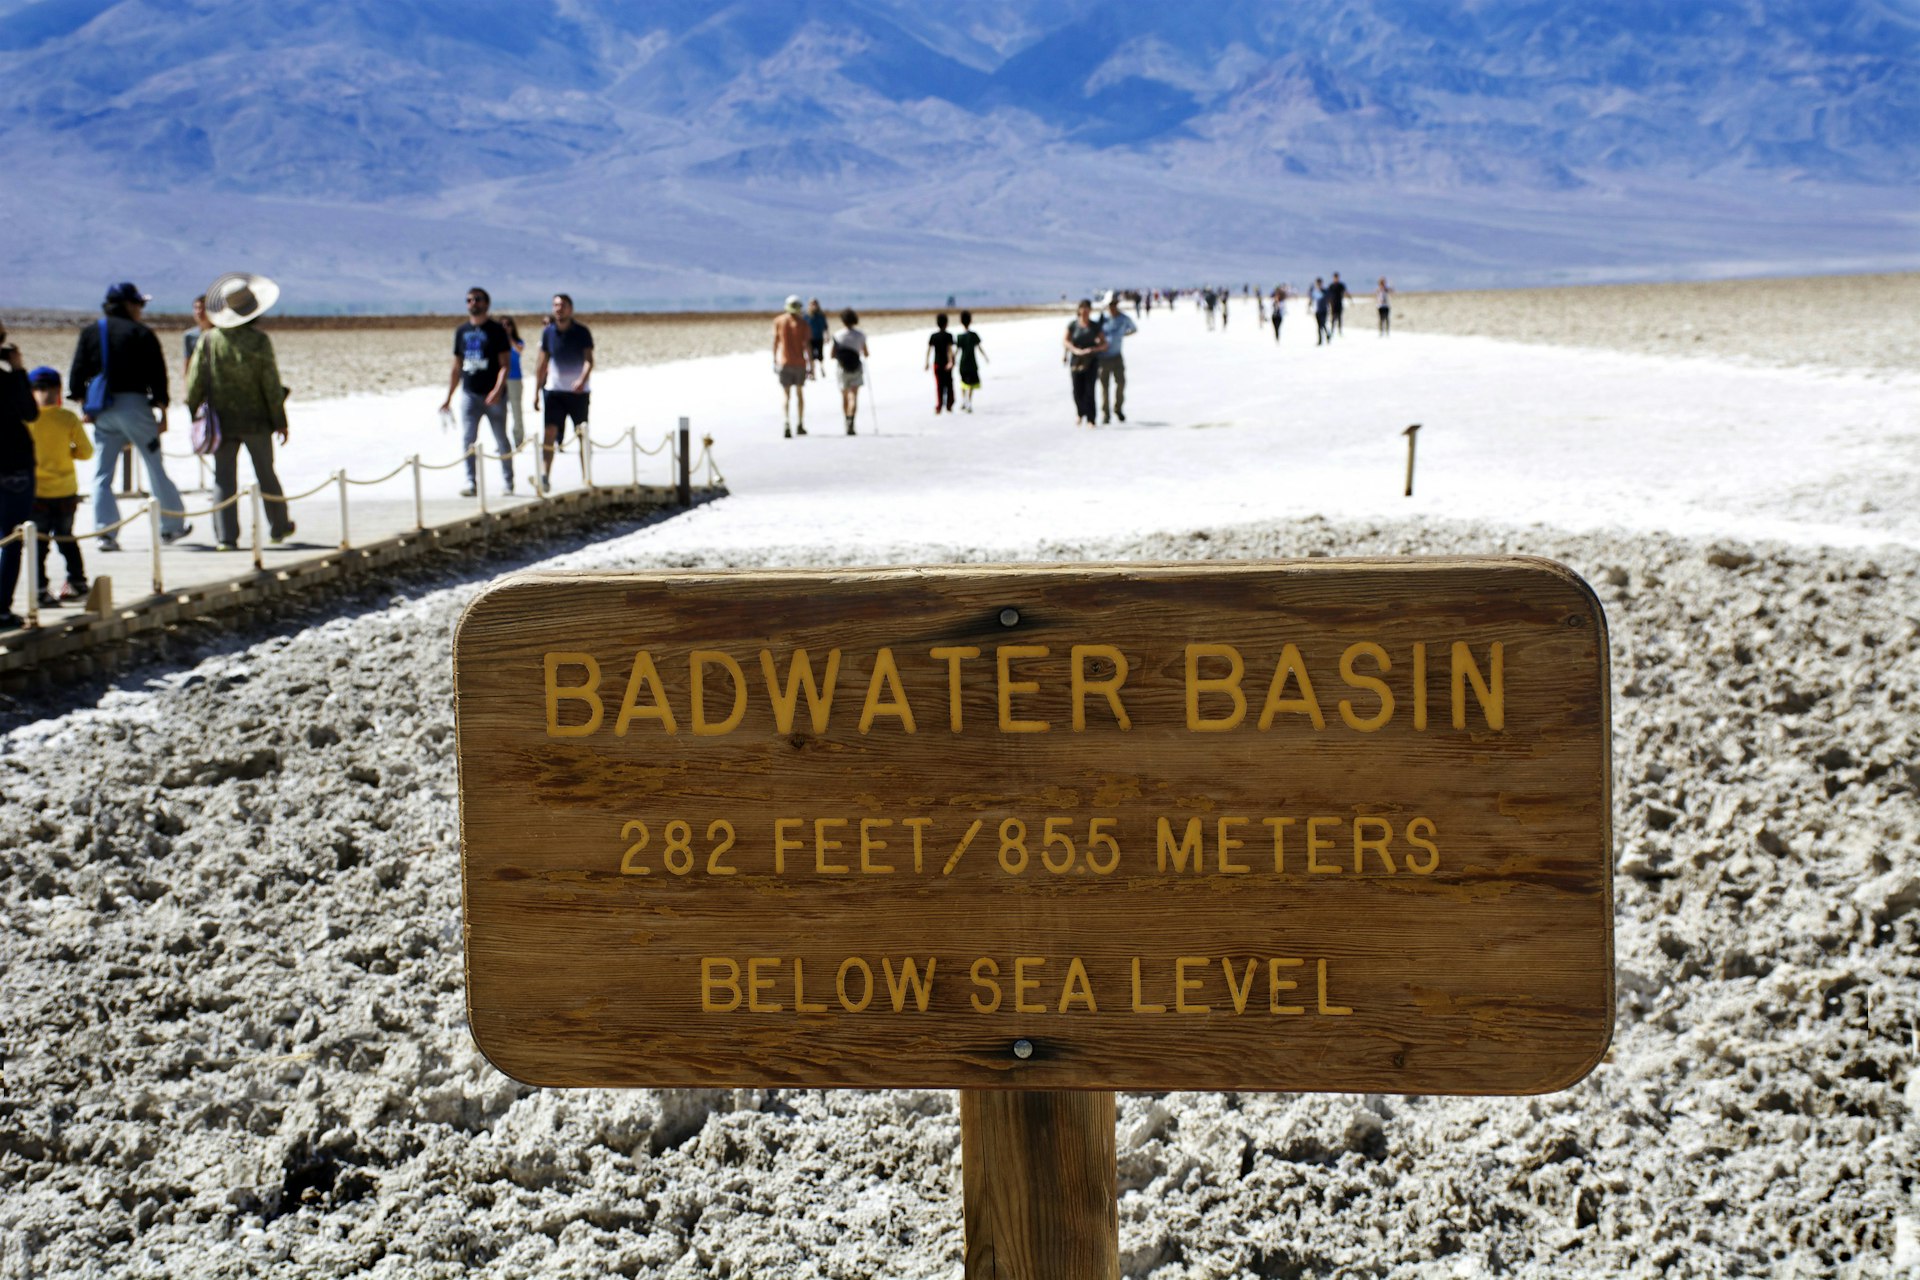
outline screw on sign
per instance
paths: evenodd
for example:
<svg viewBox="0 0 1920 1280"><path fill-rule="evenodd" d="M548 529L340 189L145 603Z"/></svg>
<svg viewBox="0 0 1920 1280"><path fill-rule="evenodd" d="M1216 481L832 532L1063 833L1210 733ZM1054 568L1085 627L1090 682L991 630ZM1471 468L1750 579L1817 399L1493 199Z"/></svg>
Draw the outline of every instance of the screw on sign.
<svg viewBox="0 0 1920 1280"><path fill-rule="evenodd" d="M1607 628L1597 600L1574 573L1543 559L1473 558L1156 565L946 567L827 571L516 575L473 602L455 638L468 1012L479 1047L509 1076L539 1086L956 1087L961 1093L968 1274L1053 1279L1117 1274L1114 1090L1239 1090L1518 1094L1566 1088L1600 1060L1613 1029Z"/></svg>

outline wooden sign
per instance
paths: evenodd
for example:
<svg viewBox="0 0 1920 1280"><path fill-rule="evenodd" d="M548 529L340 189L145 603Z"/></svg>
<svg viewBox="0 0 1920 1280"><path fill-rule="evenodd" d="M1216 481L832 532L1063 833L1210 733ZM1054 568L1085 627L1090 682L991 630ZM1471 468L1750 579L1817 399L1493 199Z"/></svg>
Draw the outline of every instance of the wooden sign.
<svg viewBox="0 0 1920 1280"><path fill-rule="evenodd" d="M543 1085L1208 1089L1522 1093L1562 1088L1589 1072L1609 1043L1612 1013L1608 655L1604 616L1586 584L1558 564L1519 558L516 576L487 591L466 612L455 644L469 1016L479 1046L509 1076Z"/></svg>

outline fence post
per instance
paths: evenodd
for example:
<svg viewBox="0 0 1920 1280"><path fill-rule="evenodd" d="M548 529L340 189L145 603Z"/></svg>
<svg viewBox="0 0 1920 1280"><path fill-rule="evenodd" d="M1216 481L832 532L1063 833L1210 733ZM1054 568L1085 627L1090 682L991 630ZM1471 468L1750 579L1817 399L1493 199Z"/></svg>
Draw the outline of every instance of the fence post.
<svg viewBox="0 0 1920 1280"><path fill-rule="evenodd" d="M421 467L420 456L416 454L409 458L412 474L415 523L416 533L425 530Z"/></svg>
<svg viewBox="0 0 1920 1280"><path fill-rule="evenodd" d="M477 443L473 446L474 460L475 489L479 504L480 513L484 516L488 514L485 466L486 456L482 447Z"/></svg>
<svg viewBox="0 0 1920 1280"><path fill-rule="evenodd" d="M253 567L257 572L264 568L261 530L263 507L260 485L257 481L249 487L251 527L251 548Z"/></svg>
<svg viewBox="0 0 1920 1280"><path fill-rule="evenodd" d="M678 501L681 506L690 508L691 500L690 420L686 417L680 417L678 423Z"/></svg>
<svg viewBox="0 0 1920 1280"><path fill-rule="evenodd" d="M593 487L591 461L592 461L592 443L590 431L582 428L578 433L581 446L582 474L584 486L590 493Z"/></svg>
<svg viewBox="0 0 1920 1280"><path fill-rule="evenodd" d="M339 489L340 537L339 548L343 550L350 549L347 472L342 469L335 473Z"/></svg>
<svg viewBox="0 0 1920 1280"><path fill-rule="evenodd" d="M164 592L161 553L162 546L160 504L158 497L153 497L147 508L149 518L150 552L153 594L157 596Z"/></svg>
<svg viewBox="0 0 1920 1280"><path fill-rule="evenodd" d="M38 530L34 521L28 520L20 525L27 588L26 601L25 623L28 628L36 628L40 625L38 612L40 591L38 541ZM0 601L0 610L10 605L11 601Z"/></svg>
<svg viewBox="0 0 1920 1280"><path fill-rule="evenodd" d="M631 482L634 488L638 488L639 462L638 464L639 453L637 442L637 426L630 426L627 435L630 448L630 460L632 472Z"/></svg>

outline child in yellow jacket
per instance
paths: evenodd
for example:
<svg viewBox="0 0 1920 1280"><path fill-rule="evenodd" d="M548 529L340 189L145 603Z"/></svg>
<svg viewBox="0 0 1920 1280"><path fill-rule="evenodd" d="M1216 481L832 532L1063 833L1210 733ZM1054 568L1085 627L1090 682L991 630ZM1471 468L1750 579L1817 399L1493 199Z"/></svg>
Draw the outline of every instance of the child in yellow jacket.
<svg viewBox="0 0 1920 1280"><path fill-rule="evenodd" d="M74 462L92 459L95 450L78 416L62 405L62 379L57 370L42 365L28 375L40 412L29 426L36 453L36 487L31 519L39 530L38 559L39 602L42 607L52 607L60 601L86 597L88 589L79 543L73 539L73 524L78 501L78 486ZM51 544L57 540L65 561L68 577L57 599L50 590L46 573Z"/></svg>

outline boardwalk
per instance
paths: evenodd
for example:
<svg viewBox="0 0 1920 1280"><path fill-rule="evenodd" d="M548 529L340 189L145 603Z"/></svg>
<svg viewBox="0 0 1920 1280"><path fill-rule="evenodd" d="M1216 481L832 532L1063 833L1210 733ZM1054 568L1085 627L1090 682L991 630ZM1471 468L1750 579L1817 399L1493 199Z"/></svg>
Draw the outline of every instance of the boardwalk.
<svg viewBox="0 0 1920 1280"><path fill-rule="evenodd" d="M250 486L240 491L240 547L230 552L215 549L207 491L183 494L193 527L188 537L155 550L152 499L139 495L122 497L118 549L103 552L101 538L82 533L86 571L97 587L93 612L81 601L37 610L36 626L0 633L0 672L16 671L187 617L220 611L360 570L542 524L618 507L642 510L680 502L679 480L688 480L694 495L714 493L723 482L707 448L698 441L683 478L675 440L670 435L642 447L634 432L627 432L609 442L594 441L592 460L584 465L576 445L554 461L554 489L544 498L532 495L524 478L511 496L500 490L497 460L489 460L490 484L473 498L447 497L452 468L407 461L383 474L330 480L289 497L296 532L280 546L272 545ZM14 608L30 616L29 572L24 571ZM65 567L57 549L48 559L48 572L57 585ZM179 480L191 485L194 474L174 464ZM582 483L589 468L594 484Z"/></svg>

